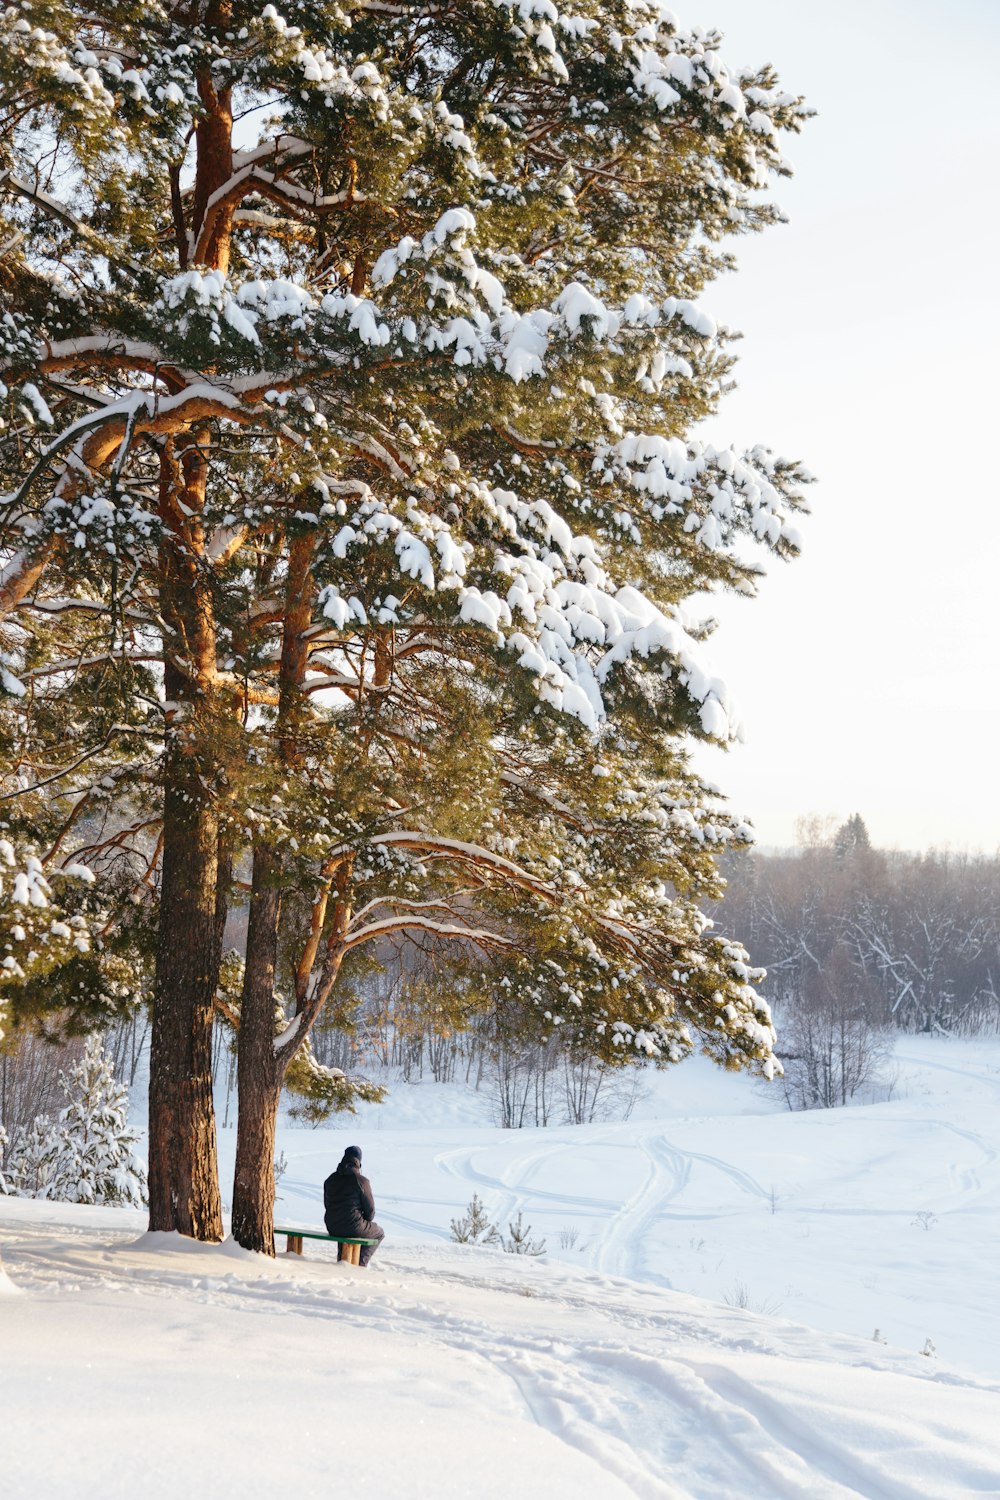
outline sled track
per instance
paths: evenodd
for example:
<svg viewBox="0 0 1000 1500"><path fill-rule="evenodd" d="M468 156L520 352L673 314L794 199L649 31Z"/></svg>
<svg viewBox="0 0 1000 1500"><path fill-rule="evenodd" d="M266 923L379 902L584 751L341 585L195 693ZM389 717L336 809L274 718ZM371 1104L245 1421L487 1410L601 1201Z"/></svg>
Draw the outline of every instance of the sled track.
<svg viewBox="0 0 1000 1500"><path fill-rule="evenodd" d="M434 1160L438 1168L489 1194L484 1205L493 1219L504 1224L523 1210L530 1212L532 1204L562 1209L566 1214L587 1219L610 1213L611 1205L608 1199L564 1193L527 1186L527 1181L535 1175L546 1161L576 1147L576 1142L564 1141L540 1147L518 1158L496 1176L481 1172L473 1165L474 1159L492 1147L463 1148L439 1154Z"/></svg>
<svg viewBox="0 0 1000 1500"><path fill-rule="evenodd" d="M690 1178L690 1158L675 1148L663 1137L652 1135L642 1138L638 1143L647 1157L647 1170L645 1180L637 1192L623 1204L612 1220L596 1251L594 1263L601 1270L629 1274L639 1266L642 1255L642 1241L644 1233L656 1218L661 1216L664 1205L674 1200L683 1190ZM666 1277L655 1277L661 1284L670 1285ZM632 1148L621 1145L623 1150Z"/></svg>
<svg viewBox="0 0 1000 1500"><path fill-rule="evenodd" d="M641 1266L643 1277L667 1286L671 1284L665 1276L650 1272L643 1259L642 1246L648 1230L659 1219L702 1221L719 1217L725 1210L711 1210L672 1208L688 1186L696 1167L710 1168L728 1179L741 1193L761 1202L769 1201L769 1192L749 1174L717 1157L697 1152L684 1151L661 1134L649 1134L636 1142L647 1156L647 1174L642 1186L616 1213L596 1253L595 1264L601 1269L628 1275L637 1274ZM635 1248L626 1249L631 1240Z"/></svg>

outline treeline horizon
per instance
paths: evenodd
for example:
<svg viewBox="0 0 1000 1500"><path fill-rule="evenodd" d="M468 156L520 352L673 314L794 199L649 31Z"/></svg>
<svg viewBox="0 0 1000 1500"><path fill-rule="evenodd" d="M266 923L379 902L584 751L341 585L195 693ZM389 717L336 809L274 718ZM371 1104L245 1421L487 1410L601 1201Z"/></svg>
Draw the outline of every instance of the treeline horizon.
<svg viewBox="0 0 1000 1500"><path fill-rule="evenodd" d="M947 1021L976 1025L1000 1016L1000 857L945 850L907 851L874 847L863 818L857 813L835 830L810 819L805 840L792 850L754 849L727 861L727 891L713 913L719 929L738 932L755 960L768 970L763 990L779 1008L793 997L806 1004L820 979L824 987L847 988L871 1011L905 1029L954 1029Z"/></svg>

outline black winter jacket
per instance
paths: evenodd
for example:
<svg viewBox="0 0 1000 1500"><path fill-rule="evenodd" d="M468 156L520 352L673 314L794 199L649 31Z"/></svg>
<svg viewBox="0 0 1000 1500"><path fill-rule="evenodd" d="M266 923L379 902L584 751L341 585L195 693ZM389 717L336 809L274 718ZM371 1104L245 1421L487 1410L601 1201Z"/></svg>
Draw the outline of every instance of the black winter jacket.
<svg viewBox="0 0 1000 1500"><path fill-rule="evenodd" d="M345 1158L324 1183L325 1220L328 1233L349 1235L361 1232L374 1217L375 1205L369 1180L361 1174L360 1164L352 1158Z"/></svg>

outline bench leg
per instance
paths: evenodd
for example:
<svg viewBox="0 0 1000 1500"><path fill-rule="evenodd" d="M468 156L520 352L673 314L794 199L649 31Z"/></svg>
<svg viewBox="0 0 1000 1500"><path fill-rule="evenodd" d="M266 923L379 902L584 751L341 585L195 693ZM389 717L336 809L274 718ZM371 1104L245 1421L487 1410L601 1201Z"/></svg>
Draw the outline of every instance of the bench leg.
<svg viewBox="0 0 1000 1500"><path fill-rule="evenodd" d="M350 1252L350 1260L353 1265L360 1265L360 1245L355 1244L348 1247Z"/></svg>
<svg viewBox="0 0 1000 1500"><path fill-rule="evenodd" d="M286 1238L286 1253L294 1253L301 1256L303 1252L303 1241L301 1236L288 1235Z"/></svg>

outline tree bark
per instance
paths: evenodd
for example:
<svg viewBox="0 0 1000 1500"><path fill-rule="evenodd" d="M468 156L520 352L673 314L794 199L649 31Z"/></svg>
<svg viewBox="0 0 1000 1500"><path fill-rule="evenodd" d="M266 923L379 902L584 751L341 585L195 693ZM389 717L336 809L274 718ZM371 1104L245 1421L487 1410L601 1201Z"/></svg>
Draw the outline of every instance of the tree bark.
<svg viewBox="0 0 1000 1500"><path fill-rule="evenodd" d="M213 719L218 710L216 683L216 627L210 590L203 571L204 540L201 527L206 482L208 433L192 435L178 458L171 443L165 446L161 460L160 510L166 527L161 555L160 606L166 628L165 693L174 706L168 720L164 802L163 852L151 1046L149 1111L150 1229L178 1231L204 1241L223 1238L217 1167L215 1119L211 1079L211 1048L221 949L217 759Z"/></svg>
<svg viewBox="0 0 1000 1500"><path fill-rule="evenodd" d="M222 1240L223 1232L217 1170L215 1120L211 1078L211 1049L218 970L213 961L215 950L217 831L215 809L201 797L188 768L169 766L164 806L164 846L150 1061L149 1129L149 1197L151 1230L176 1231L201 1240Z"/></svg>
<svg viewBox="0 0 1000 1500"><path fill-rule="evenodd" d="M274 1153L277 1117L283 1080L290 1061L304 1042L319 1011L333 990L346 949L344 939L350 915L349 901L339 891L329 926L323 969L309 1005L298 1007L300 1029L279 1054L275 1050L275 1014L274 985L280 916L281 853L262 841L255 846L246 964L239 1030L238 1071L239 1114L232 1222L233 1235L243 1247L274 1256Z"/></svg>
<svg viewBox="0 0 1000 1500"><path fill-rule="evenodd" d="M245 1248L271 1255L275 1254L273 1226L275 1191L274 1166L275 1131L284 1069L274 1053L275 1009L274 989L281 899L279 886L280 856L273 846L262 841L255 846L238 1048L238 1121L232 1219L233 1237Z"/></svg>

